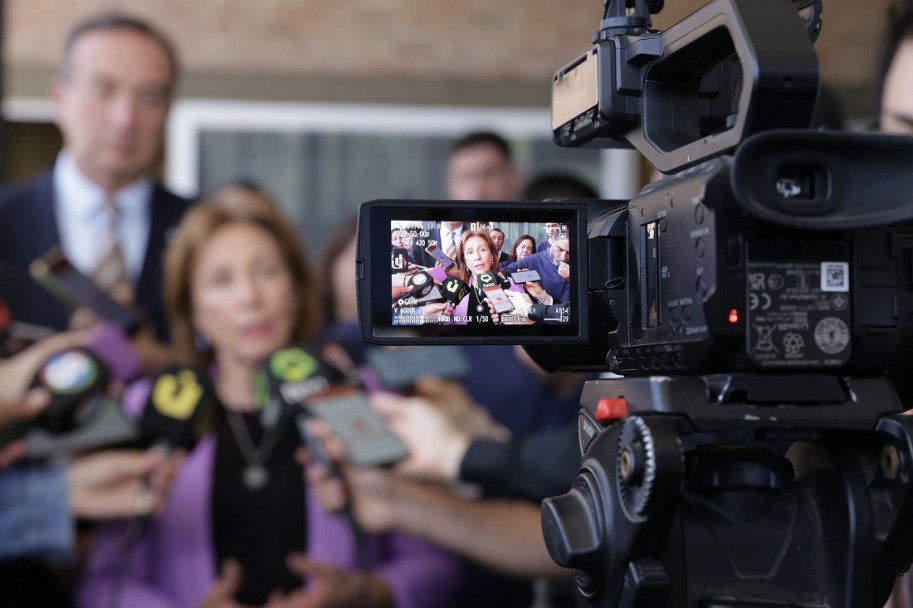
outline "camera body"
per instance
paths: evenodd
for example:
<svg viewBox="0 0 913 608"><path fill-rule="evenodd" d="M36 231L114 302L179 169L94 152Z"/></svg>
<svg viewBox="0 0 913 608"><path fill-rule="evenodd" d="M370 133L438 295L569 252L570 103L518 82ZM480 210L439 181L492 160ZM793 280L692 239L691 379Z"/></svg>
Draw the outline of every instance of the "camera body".
<svg viewBox="0 0 913 608"><path fill-rule="evenodd" d="M542 502L545 544L556 563L569 569L589 606L662 608L880 607L913 558L913 418L902 414L913 395L913 206L905 197L912 189L913 142L907 137L807 131L818 89L817 62L811 44L820 27L820 3L813 0L715 0L665 32L650 31L650 16L662 3L609 0L592 48L557 72L553 83L552 127L556 143L567 146L616 146L625 139L666 175L631 200L529 204L377 201L363 205L359 221L359 302L364 340L383 343L519 343L546 370L608 370L622 377L589 381L583 391L579 424L581 468L568 493ZM396 324L397 300L389 290L402 266L387 266L391 220L438 226L446 219L488 225L491 218L510 224L558 222L570 237L570 285L560 324L448 326L410 310L407 324Z"/></svg>

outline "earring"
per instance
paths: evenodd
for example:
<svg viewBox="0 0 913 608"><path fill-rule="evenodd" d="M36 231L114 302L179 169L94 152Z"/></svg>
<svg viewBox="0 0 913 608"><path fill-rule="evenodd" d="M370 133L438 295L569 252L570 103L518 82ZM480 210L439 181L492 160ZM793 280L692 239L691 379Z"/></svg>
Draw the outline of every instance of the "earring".
<svg viewBox="0 0 913 608"><path fill-rule="evenodd" d="M197 351L203 353L207 352L211 349L212 345L212 341L208 337L203 334L199 332L195 334L194 341L194 345Z"/></svg>

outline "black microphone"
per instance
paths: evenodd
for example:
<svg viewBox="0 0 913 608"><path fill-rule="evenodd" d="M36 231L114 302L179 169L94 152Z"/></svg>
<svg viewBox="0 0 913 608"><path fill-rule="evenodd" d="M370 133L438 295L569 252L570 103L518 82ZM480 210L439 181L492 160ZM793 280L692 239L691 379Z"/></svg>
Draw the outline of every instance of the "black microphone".
<svg viewBox="0 0 913 608"><path fill-rule="evenodd" d="M312 459L326 468L329 477L338 478L340 473L320 442L307 431L307 421L315 416L306 405L307 399L315 395L323 394L340 385L357 384L357 369L341 369L335 365L330 364L328 360L337 360L346 368L351 361L342 347L334 343L326 343L322 348L327 358L317 354L314 348L290 347L273 353L262 363L255 378L255 392L257 404L261 409L261 422L265 427L267 423L277 424L288 412L293 413L297 430ZM363 536L349 504L343 510L342 514L352 529L359 552L362 544Z"/></svg>
<svg viewBox="0 0 913 608"><path fill-rule="evenodd" d="M143 434L157 444L164 445L166 449L181 448L191 451L197 443L212 427L220 410L213 386L207 376L192 368L181 366L172 366L158 374L154 382L146 404L138 421Z"/></svg>
<svg viewBox="0 0 913 608"><path fill-rule="evenodd" d="M412 286L411 295L417 299L423 298L429 294L434 287L434 280L428 272L424 271L418 271L410 276L408 280L408 285Z"/></svg>
<svg viewBox="0 0 913 608"><path fill-rule="evenodd" d="M53 354L44 362L31 383L32 388L41 387L50 394L50 402L42 412L32 419L12 422L0 432L0 447L24 436L34 429L42 429L52 434L63 434L77 428L92 418L99 403L98 397L108 385L109 369L85 349L75 348Z"/></svg>
<svg viewBox="0 0 913 608"><path fill-rule="evenodd" d="M494 273L486 272L477 276L477 280L481 289L480 295L490 302L496 313L503 313L512 310L513 306L510 301L505 292L505 283L509 290L509 282L504 276L499 273Z"/></svg>
<svg viewBox="0 0 913 608"><path fill-rule="evenodd" d="M255 378L255 392L257 404L261 411L260 418L264 428L274 428L287 415L294 415L296 427L303 442L308 448L312 458L327 468L331 476L339 476L334 465L320 443L306 432L306 421L313 415L304 405L305 400L312 395L326 392L334 386L352 381L354 372L345 373L309 348L289 347L273 353L262 363ZM338 357L339 353L331 350L334 355Z"/></svg>
<svg viewBox="0 0 913 608"><path fill-rule="evenodd" d="M445 300L456 305L469 293L469 286L462 280L455 277L448 277L443 283L441 289L442 295Z"/></svg>

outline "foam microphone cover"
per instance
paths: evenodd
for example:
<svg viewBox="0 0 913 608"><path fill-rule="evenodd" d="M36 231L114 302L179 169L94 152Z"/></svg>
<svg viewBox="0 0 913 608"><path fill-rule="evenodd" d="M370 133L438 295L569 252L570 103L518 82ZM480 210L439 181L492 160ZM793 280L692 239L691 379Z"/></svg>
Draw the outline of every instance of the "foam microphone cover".
<svg viewBox="0 0 913 608"><path fill-rule="evenodd" d="M469 290L468 285L460 279L455 277L448 277L443 283L441 289L442 296L445 300L454 304L458 304L467 294Z"/></svg>
<svg viewBox="0 0 913 608"><path fill-rule="evenodd" d="M213 386L207 377L198 371L187 367L173 366L160 373L155 380L146 405L139 420L139 424L143 434L155 441L166 443L172 446L191 450L205 433L211 429L220 409Z"/></svg>
<svg viewBox="0 0 913 608"><path fill-rule="evenodd" d="M430 274L424 271L415 272L408 280L409 284L412 288L411 294L416 298L420 298L424 297L430 293L434 286L434 282Z"/></svg>
<svg viewBox="0 0 913 608"><path fill-rule="evenodd" d="M326 361L312 348L295 346L282 349L273 353L262 362L255 378L255 391L256 403L261 412L260 421L267 428L275 428L284 412L293 409L298 409L301 403L309 396L326 390L345 381L344 374Z"/></svg>
<svg viewBox="0 0 913 608"><path fill-rule="evenodd" d="M87 404L91 403L90 398L102 392L108 384L109 369L85 349L77 348L56 353L48 358L33 379L32 387L42 387L50 393L50 403L34 421L34 426L43 428L52 433L63 433L74 429L93 414L86 410Z"/></svg>

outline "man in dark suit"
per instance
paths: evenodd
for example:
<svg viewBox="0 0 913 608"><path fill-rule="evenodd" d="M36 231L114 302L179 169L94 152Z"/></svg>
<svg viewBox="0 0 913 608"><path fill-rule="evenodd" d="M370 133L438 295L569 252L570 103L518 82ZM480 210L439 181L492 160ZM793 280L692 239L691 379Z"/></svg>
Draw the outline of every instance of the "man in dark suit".
<svg viewBox="0 0 913 608"><path fill-rule="evenodd" d="M106 268L107 276L127 288L119 294L123 299L132 300L145 312L158 340L167 339L167 326L161 298L161 259L168 233L177 223L190 203L164 189L152 178L178 73L177 59L169 40L145 23L122 15L106 15L81 23L67 38L58 81L53 90L57 124L63 136L63 148L52 167L29 182L0 190L0 263L5 264L13 279L12 312L15 319L62 330L68 325L70 311L29 276L29 264L54 246L59 246L74 266L85 274L98 278L99 265L106 259L114 259L116 269Z"/></svg>
<svg viewBox="0 0 913 608"><path fill-rule="evenodd" d="M11 310L15 319L62 330L68 326L70 311L30 278L29 265L53 246L59 246L75 268L94 278L115 296L144 310L148 320L133 337L132 344L148 370L167 361L167 349L160 343L167 338L167 326L162 303L161 258L169 232L177 223L190 203L164 190L152 177L161 147L164 127L178 76L178 64L170 41L143 21L111 13L85 21L72 30L65 43L58 81L53 90L56 120L65 144L52 167L27 183L0 190L0 264L5 265L12 278ZM24 559L0 563L0 585L9 604L53 607L70 605L68 594L60 590L42 563Z"/></svg>
<svg viewBox="0 0 913 608"><path fill-rule="evenodd" d="M505 239L505 233L499 228L495 227L489 231L492 241L496 248L500 265L501 264L505 264L510 262L510 257L507 252L503 251L503 247Z"/></svg>

